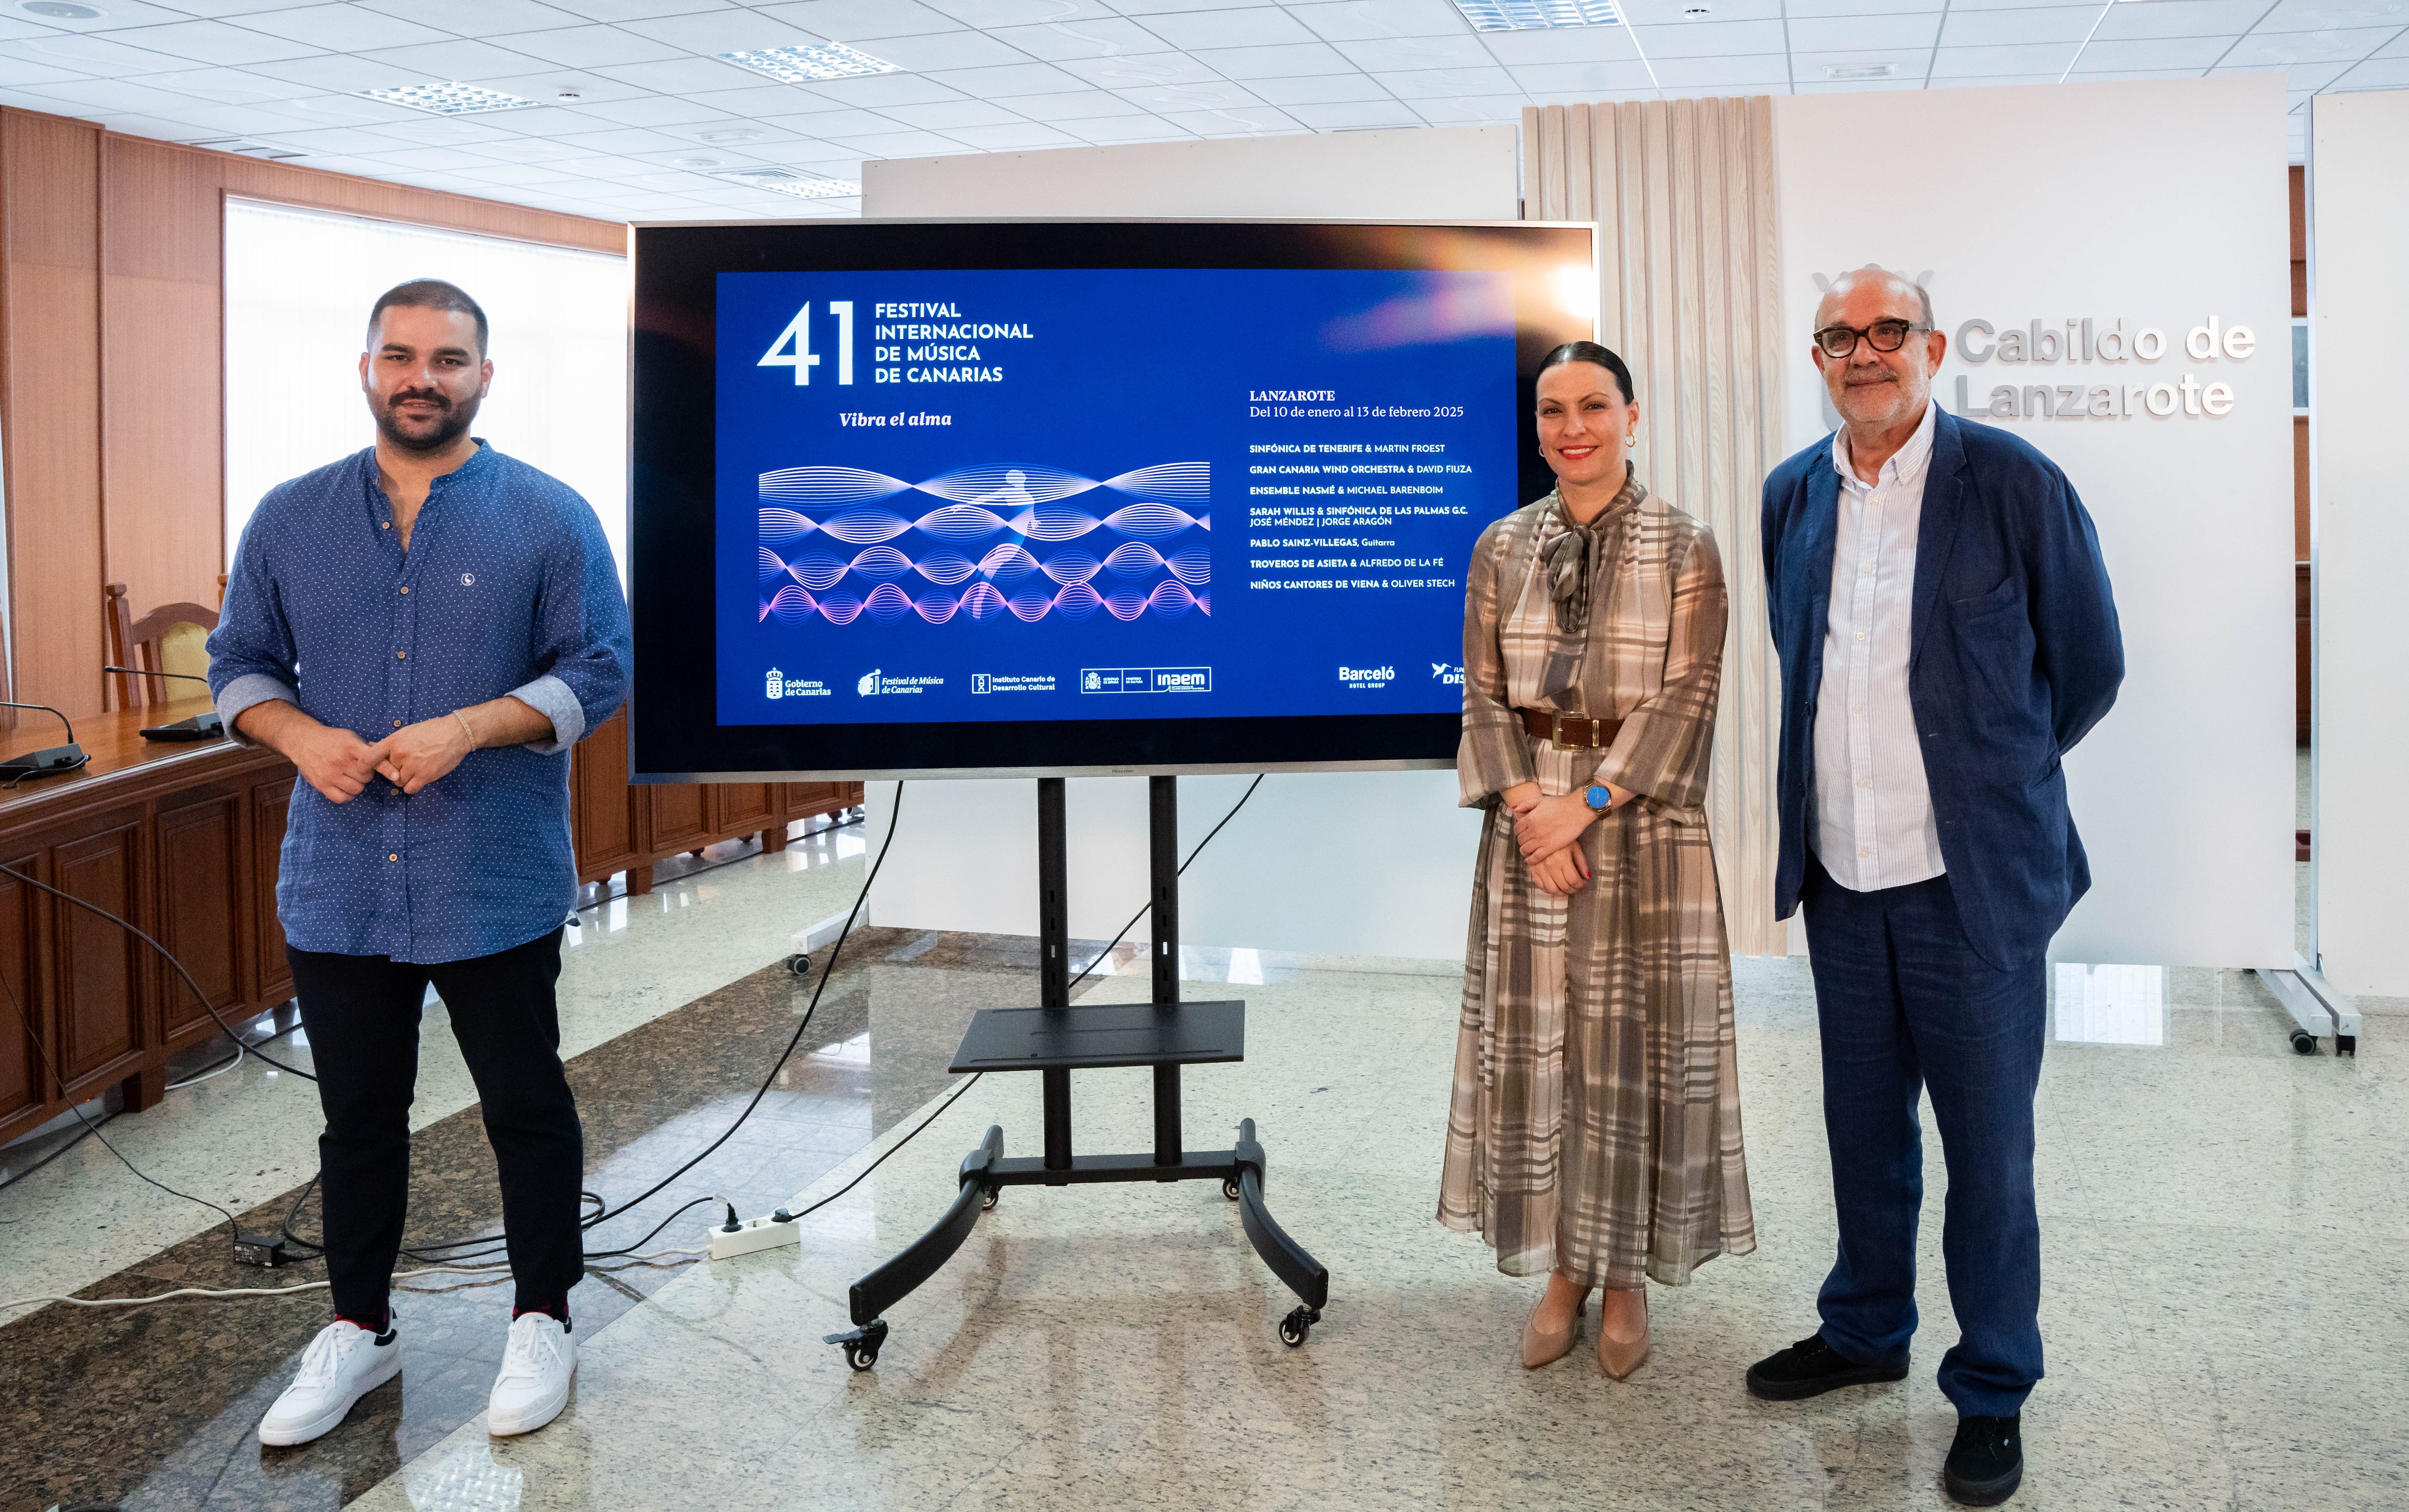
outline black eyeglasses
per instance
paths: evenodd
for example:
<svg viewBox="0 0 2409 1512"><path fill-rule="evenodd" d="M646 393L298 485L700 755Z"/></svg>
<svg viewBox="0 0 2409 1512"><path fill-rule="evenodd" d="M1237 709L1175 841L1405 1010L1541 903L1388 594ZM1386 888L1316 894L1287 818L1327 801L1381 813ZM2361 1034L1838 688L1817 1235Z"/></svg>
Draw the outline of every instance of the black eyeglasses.
<svg viewBox="0 0 2409 1512"><path fill-rule="evenodd" d="M1853 353L1859 338L1864 338L1873 350L1880 353L1897 352L1911 332L1928 331L1929 325L1893 319L1878 321L1863 330L1843 325L1831 325L1813 333L1814 342L1826 356L1836 359L1845 358Z"/></svg>

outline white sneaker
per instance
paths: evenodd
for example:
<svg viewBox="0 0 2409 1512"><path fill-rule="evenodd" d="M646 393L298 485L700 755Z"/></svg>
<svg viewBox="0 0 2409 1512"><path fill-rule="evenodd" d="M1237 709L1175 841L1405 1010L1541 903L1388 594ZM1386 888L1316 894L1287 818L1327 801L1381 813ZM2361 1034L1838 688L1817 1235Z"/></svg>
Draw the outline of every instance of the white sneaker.
<svg viewBox="0 0 2409 1512"><path fill-rule="evenodd" d="M264 1445L285 1447L308 1443L336 1428L361 1397L393 1377L401 1366L397 1334L390 1331L380 1338L348 1320L339 1320L320 1332L304 1353L296 1376L260 1421L256 1434Z"/></svg>
<svg viewBox="0 0 2409 1512"><path fill-rule="evenodd" d="M575 1369L575 1341L564 1326L546 1313L526 1313L513 1320L510 1328L505 1356L489 1401L488 1431L491 1435L505 1436L533 1432L551 1422L566 1405Z"/></svg>

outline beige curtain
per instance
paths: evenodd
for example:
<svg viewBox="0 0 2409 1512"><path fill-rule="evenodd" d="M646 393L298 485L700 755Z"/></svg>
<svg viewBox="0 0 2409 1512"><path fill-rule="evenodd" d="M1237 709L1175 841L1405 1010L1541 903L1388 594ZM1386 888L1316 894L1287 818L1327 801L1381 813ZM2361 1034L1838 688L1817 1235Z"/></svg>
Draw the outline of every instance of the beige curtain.
<svg viewBox="0 0 2409 1512"><path fill-rule="evenodd" d="M1770 906L1779 823L1773 801L1780 691L1767 632L1759 522L1761 480L1783 454L1771 101L1763 97L1526 108L1523 113L1524 218L1600 224L1600 339L1629 364L1642 410L1636 458L1641 479L1713 528L1726 567L1732 608L1709 806L1733 950L1744 954L1785 954L1788 941Z"/></svg>

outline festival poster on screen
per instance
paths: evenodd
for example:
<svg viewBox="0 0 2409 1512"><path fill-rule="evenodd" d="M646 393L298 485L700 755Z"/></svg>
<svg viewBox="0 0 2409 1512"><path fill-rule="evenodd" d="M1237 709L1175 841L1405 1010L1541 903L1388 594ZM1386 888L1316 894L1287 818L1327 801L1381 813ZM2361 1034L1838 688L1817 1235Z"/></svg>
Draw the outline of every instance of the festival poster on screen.
<svg viewBox="0 0 2409 1512"><path fill-rule="evenodd" d="M717 279L716 585L719 722L739 725L1451 713L1460 708L1463 580L1472 543L1486 524L1515 508L1516 379L1511 276L1493 272L1132 269L723 273Z"/></svg>

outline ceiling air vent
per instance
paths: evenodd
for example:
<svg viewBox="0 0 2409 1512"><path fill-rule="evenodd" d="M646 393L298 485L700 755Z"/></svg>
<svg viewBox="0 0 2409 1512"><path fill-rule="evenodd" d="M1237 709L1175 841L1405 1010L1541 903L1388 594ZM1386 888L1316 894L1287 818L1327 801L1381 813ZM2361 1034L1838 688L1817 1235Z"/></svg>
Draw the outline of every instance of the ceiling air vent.
<svg viewBox="0 0 2409 1512"><path fill-rule="evenodd" d="M1829 65L1825 69L1826 79L1836 80L1861 80L1891 78L1896 75L1897 65L1891 63Z"/></svg>
<svg viewBox="0 0 2409 1512"><path fill-rule="evenodd" d="M306 156L302 151L259 143L241 138L221 138L195 142L190 145L210 150L272 161L289 160Z"/></svg>
<svg viewBox="0 0 2409 1512"><path fill-rule="evenodd" d="M715 176L728 181L806 199L817 199L858 196L860 193L859 184L852 181L805 175L776 168L755 168L725 172Z"/></svg>

